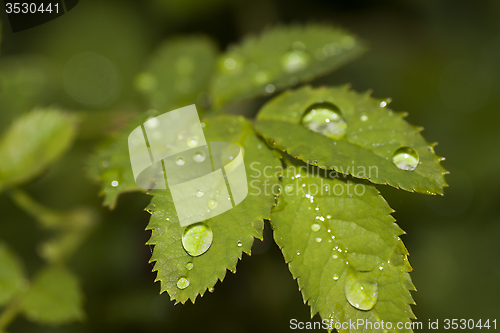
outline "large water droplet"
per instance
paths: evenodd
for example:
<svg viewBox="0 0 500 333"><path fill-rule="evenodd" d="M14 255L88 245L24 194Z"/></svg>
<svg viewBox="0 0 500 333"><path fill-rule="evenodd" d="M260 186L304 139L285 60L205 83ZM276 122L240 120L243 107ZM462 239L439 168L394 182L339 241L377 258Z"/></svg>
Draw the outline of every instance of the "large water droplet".
<svg viewBox="0 0 500 333"><path fill-rule="evenodd" d="M310 62L310 58L309 54L305 51L299 50L295 50L287 53L282 57L282 65L286 72L291 73L301 70L307 67Z"/></svg>
<svg viewBox="0 0 500 333"><path fill-rule="evenodd" d="M186 228L183 234L182 239L182 244L187 253L192 256L197 256L201 255L207 251L210 247L212 243L213 239L213 235L212 231L209 226L203 223L198 223L190 226Z"/></svg>
<svg viewBox="0 0 500 333"><path fill-rule="evenodd" d="M419 161L419 157L417 152L413 148L409 147L401 147L394 152L393 157L393 163L400 169L404 170L411 171L415 170L418 165Z"/></svg>
<svg viewBox="0 0 500 333"><path fill-rule="evenodd" d="M178 279L177 283L177 287L180 289L185 289L189 286L190 282L187 278L183 277L182 277Z"/></svg>
<svg viewBox="0 0 500 333"><path fill-rule="evenodd" d="M200 163L204 161L206 157L205 158L205 154L201 151L196 151L198 152L195 152L193 156L193 160L198 163Z"/></svg>
<svg viewBox="0 0 500 333"><path fill-rule="evenodd" d="M333 139L340 139L346 134L347 125L341 114L340 109L331 103L323 102L321 103L317 103L309 107L302 118L302 124L306 127L313 131L324 135Z"/></svg>
<svg viewBox="0 0 500 333"><path fill-rule="evenodd" d="M318 224L316 223L311 225L311 229L316 232L320 230L321 226Z"/></svg>
<svg viewBox="0 0 500 333"><path fill-rule="evenodd" d="M345 291L346 297L350 304L356 308L362 310L368 310L372 309L375 305L377 301L378 295L378 287L375 278L371 274L371 272L358 272L354 273L350 271L349 272L346 279L345 287Z"/></svg>
<svg viewBox="0 0 500 333"><path fill-rule="evenodd" d="M185 163L185 159L181 156L177 158L175 162L178 166L183 166Z"/></svg>

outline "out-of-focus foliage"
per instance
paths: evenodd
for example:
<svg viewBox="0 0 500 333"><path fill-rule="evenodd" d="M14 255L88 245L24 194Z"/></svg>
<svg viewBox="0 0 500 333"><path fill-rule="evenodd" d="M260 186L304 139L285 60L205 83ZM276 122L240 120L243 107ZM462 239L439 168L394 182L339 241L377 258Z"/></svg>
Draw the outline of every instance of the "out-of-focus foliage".
<svg viewBox="0 0 500 333"><path fill-rule="evenodd" d="M70 146L75 134L75 121L74 117L63 113L57 110L46 109L44 110L37 110L18 119L0 139L0 159L2 163L0 166L0 189L24 182L36 176L64 152Z"/></svg>
<svg viewBox="0 0 500 333"><path fill-rule="evenodd" d="M210 101L207 92L209 79L213 70L217 50L212 41L205 37L184 37L165 42L155 52L149 61L144 72L138 75L136 79L136 87L146 95L151 108L161 111L166 111L188 104L192 104L194 100L204 108L208 108Z"/></svg>
<svg viewBox="0 0 500 333"><path fill-rule="evenodd" d="M6 303L14 296L16 292L20 290L24 281L24 272L20 261L16 254L3 243L0 243L0 268L1 266L0 275L0 305L4 305Z"/></svg>
<svg viewBox="0 0 500 333"><path fill-rule="evenodd" d="M217 69L211 87L211 92L216 106L223 104L233 99L248 98L273 92L305 81L310 81L317 76L329 72L359 56L365 48L360 41L350 34L340 29L322 25L309 24L304 26L284 26L270 29L258 36L247 37L238 45L233 45L223 54L219 57Z"/></svg>
<svg viewBox="0 0 500 333"><path fill-rule="evenodd" d="M82 301L83 295L76 277L69 271L63 267L53 266L45 269L38 274L34 279L33 284L23 297L21 304L21 308L24 313L29 319L46 324L60 324L83 319L84 317L82 306Z"/></svg>

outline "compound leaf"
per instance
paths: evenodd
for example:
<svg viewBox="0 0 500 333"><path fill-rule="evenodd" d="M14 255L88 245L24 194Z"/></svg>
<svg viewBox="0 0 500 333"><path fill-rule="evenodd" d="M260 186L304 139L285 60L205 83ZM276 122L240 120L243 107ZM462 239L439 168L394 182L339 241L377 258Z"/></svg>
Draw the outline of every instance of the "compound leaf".
<svg viewBox="0 0 500 333"><path fill-rule="evenodd" d="M24 271L20 261L13 251L4 244L0 242L0 306L6 304L15 294L20 288L25 280L24 279Z"/></svg>
<svg viewBox="0 0 500 333"><path fill-rule="evenodd" d="M341 29L325 25L310 24L303 26L281 26L265 31L259 36L251 36L245 39L238 45L233 46L219 58L217 70L211 85L211 91L216 107L231 100L254 97L271 93L276 89L282 89L304 81L310 81L316 77L327 73L354 59L364 52L365 48L360 41L352 35Z"/></svg>
<svg viewBox="0 0 500 333"><path fill-rule="evenodd" d="M393 211L374 187L355 179L331 178L327 171L305 164L287 168L281 181L282 190L278 205L271 214L271 223L273 227L275 240L282 251L293 277L297 279L304 301L310 305L312 317L319 312L322 318L327 320L331 330L336 327L339 332L379 332L361 327L354 330L337 326L347 322L361 320L372 323L391 322L396 327L397 323L409 323L414 316L409 305L414 303L409 290L415 290L408 273L411 269L407 259L408 252L398 236L404 233L395 223L391 215Z"/></svg>
<svg viewBox="0 0 500 333"><path fill-rule="evenodd" d="M150 107L165 112L182 106L192 104L194 100L200 105L206 108L209 102L206 91L208 82L214 68L217 50L214 44L209 38L201 36L192 36L169 40L162 44L149 61L145 69L136 79L136 87L146 95L150 103Z"/></svg>
<svg viewBox="0 0 500 333"><path fill-rule="evenodd" d="M72 143L75 133L75 118L71 116L54 109L41 109L22 116L14 122L12 126L5 132L0 140L0 181L0 188L18 184L28 181L39 174L58 158Z"/></svg>
<svg viewBox="0 0 500 333"><path fill-rule="evenodd" d="M21 308L26 317L39 323L48 324L62 324L74 321L81 321L84 317L84 313L82 307L82 302L83 296L76 277L72 273L62 266L49 266L41 271L36 277L32 285L26 294L21 304Z"/></svg>
<svg viewBox="0 0 500 333"><path fill-rule="evenodd" d="M439 163L441 159L435 155L432 144L427 143L419 133L423 129L412 126L404 120L405 114L396 113L386 108L387 101L370 98L369 93L359 94L350 90L347 86L328 88L317 88L305 87L292 91L287 91L268 102L260 111L257 118L256 130L278 148L297 158L324 169L332 169L344 174L348 174L358 178L367 179L376 184L386 184L409 191L431 194L442 194L446 184L444 176L447 172ZM416 153L415 159L408 154ZM314 120L311 115L316 116L320 119ZM402 163L397 167L395 162Z"/></svg>
<svg viewBox="0 0 500 333"><path fill-rule="evenodd" d="M212 230L213 239L208 251L199 256L192 256L183 248L182 237L186 227L181 228L169 190L151 192L154 196L148 209L152 214L147 230L152 230L152 236L148 243L155 246L150 262L155 262L154 269L157 273L157 281L161 281L161 292L167 291L173 300L183 303L190 299L193 303L199 294L203 295L207 289L211 290L218 280L223 280L227 269L235 272L238 259L241 259L243 251L249 255L254 237L262 239L263 220L270 217L271 207L276 200L270 189L277 184L277 177L265 177L264 168L269 167L273 170L280 170L280 160L264 141L254 134L252 124L242 117L230 116L219 116L204 119L206 142L235 142L242 148L249 187L249 193L241 203L222 214L202 222Z"/></svg>

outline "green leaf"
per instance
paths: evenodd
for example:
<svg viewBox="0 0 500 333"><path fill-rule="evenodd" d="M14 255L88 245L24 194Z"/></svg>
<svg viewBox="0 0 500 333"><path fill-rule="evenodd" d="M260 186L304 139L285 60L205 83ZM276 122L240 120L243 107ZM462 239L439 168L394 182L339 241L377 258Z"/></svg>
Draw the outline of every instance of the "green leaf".
<svg viewBox="0 0 500 333"><path fill-rule="evenodd" d="M5 132L0 140L0 181L0 188L18 184L28 181L42 172L62 154L72 143L75 133L75 121L74 117L53 109L40 109L32 112L21 117Z"/></svg>
<svg viewBox="0 0 500 333"><path fill-rule="evenodd" d="M419 133L422 129L409 124L404 120L405 114L396 113L385 107L387 101L371 98L369 93L361 94L352 91L346 86L329 88L317 88L305 87L292 91L287 91L266 103L257 116L256 130L278 148L297 158L324 169L333 169L341 173L351 175L358 178L367 179L376 184L386 184L409 191L431 194L443 194L443 186L447 186L444 176L447 172L438 162L443 159L436 156L433 149L434 144L427 143ZM314 104L324 108L331 108L343 121L332 123L335 127L327 127L326 121L309 123L308 128L303 123L312 120L307 116L307 112ZM393 155L402 147L410 147L417 152L419 161L414 171L402 170L393 163ZM322 117L318 111L315 116Z"/></svg>
<svg viewBox="0 0 500 333"><path fill-rule="evenodd" d="M193 101L197 101L198 106L208 107L207 85L213 71L217 50L214 44L209 38L202 36L192 36L165 41L154 54L147 65L145 70L136 77L136 87L147 96L152 108L157 109L163 112L170 111L181 106L193 104Z"/></svg>
<svg viewBox="0 0 500 333"><path fill-rule="evenodd" d="M235 272L238 259L241 259L243 252L250 254L254 237L262 239L263 219L269 219L271 207L276 201L271 189L277 184L277 178L272 171L281 166L279 159L273 151L268 148L264 141L254 134L252 124L242 117L230 116L219 116L204 120L204 130L207 142L233 142L242 147L249 188L248 196L235 207L219 215L202 222L212 230L213 239L211 246L209 237L199 240L185 242L186 247L194 254L201 252L209 245L208 251L198 256L190 256L183 246L182 236L186 228L180 226L169 190L151 192L154 196L148 209L153 213L147 229L153 232L148 244L155 245L151 262L156 262L153 270L157 272L157 281L161 281L161 292L167 291L172 299L184 303L189 299L194 302L198 294L203 295L207 289L211 290L218 280L223 280L227 269ZM195 232L203 234L203 228L198 228Z"/></svg>
<svg viewBox="0 0 500 333"><path fill-rule="evenodd" d="M411 269L407 259L408 252L398 236L404 233L395 223L391 215L393 211L374 187L356 179L329 178L328 171L305 164L287 168L281 181L283 189L277 206L271 215L275 241L282 250L285 259L294 278L296 278L304 300L311 308L311 315L318 313L335 329L335 323L342 323L362 319L373 323L382 321L394 323L394 328L397 322L409 322L414 316L409 305L414 303L409 290L415 290L408 273ZM379 330L341 330L338 332L378 332Z"/></svg>
<svg viewBox="0 0 500 333"><path fill-rule="evenodd" d="M120 194L130 192L138 191L145 192L145 190L137 186L133 175L130 161L128 143L128 137L132 130L143 123L148 117L158 115L155 111L150 111L145 114L138 115L130 124L106 140L105 139L97 149L95 154L90 157L87 170L90 177L101 183L100 195L104 196L103 205L113 209L116 205L117 200Z"/></svg>
<svg viewBox="0 0 500 333"><path fill-rule="evenodd" d="M85 316L82 307L82 302L83 296L76 277L72 273L62 266L50 266L41 271L36 277L32 285L26 294L21 304L21 309L26 316L31 320L44 324L61 324L83 320Z"/></svg>
<svg viewBox="0 0 500 333"><path fill-rule="evenodd" d="M292 86L304 81L310 81L316 77L327 73L354 59L364 52L365 48L362 43L352 35L341 29L325 25L310 24L302 26L279 26L266 31L257 37L252 36L245 39L238 45L233 46L219 58L217 70L211 86L211 90L216 107L231 100L246 98L272 93L276 89L281 89Z"/></svg>
<svg viewBox="0 0 500 333"><path fill-rule="evenodd" d="M20 260L15 253L4 244L0 242L0 306L6 304L14 295L18 291L19 291L25 280L24 275L24 271L21 264Z"/></svg>

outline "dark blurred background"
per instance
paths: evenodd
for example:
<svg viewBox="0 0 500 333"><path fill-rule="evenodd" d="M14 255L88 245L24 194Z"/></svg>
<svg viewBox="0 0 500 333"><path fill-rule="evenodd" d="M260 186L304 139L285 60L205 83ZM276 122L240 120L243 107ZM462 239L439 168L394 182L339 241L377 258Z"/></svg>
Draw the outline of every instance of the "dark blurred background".
<svg viewBox="0 0 500 333"><path fill-rule="evenodd" d="M392 98L391 109L398 111L409 111L409 123L425 127L423 135L430 142L438 141L437 154L446 158L442 165L451 172L444 197L433 197L378 187L395 211L395 218L408 235L403 236L414 271L411 275L418 291L412 293L418 305L413 308L419 321L451 319L500 319L500 265L500 173L499 135L500 75L500 1L437 1L289 0L263 1L194 0L110 1L82 0L74 9L56 20L13 35L4 12L0 15L2 30L0 65L0 131L4 130L14 118L37 105L57 105L64 108L87 112L95 117L112 112L119 118L133 110L143 110L147 105L134 88L134 78L143 68L149 56L162 40L176 35L202 33L214 39L222 49L249 33L256 33L277 23L325 22L342 26L367 41L370 49L363 57L326 77L314 81L312 85L349 83L358 91L372 89L376 98ZM8 332L213 332L289 332L289 320L310 321L310 314L267 226L264 242L257 241L251 257L244 255L236 275L229 272L223 283L216 284L214 292L196 300L196 304L174 305L167 294L158 295L159 287L149 262L150 250L145 244L151 233L145 229L150 215L143 210L150 198L139 193L121 196L114 212L101 207L98 185L89 181L84 171L87 158L101 138L91 130L99 123L84 128L73 148L44 175L24 188L37 199L51 208L68 209L81 205L93 206L102 213L101 223L68 264L78 274L85 293L86 322L59 327L41 327L22 318L15 319ZM64 88L64 72L71 68L71 59L84 52L92 52L110 61L113 72L104 89L111 89L109 102L95 106L80 101ZM42 234L30 216L17 208L6 194L0 194L0 237L22 256L31 275L44 265L37 253ZM95 61L96 71L106 71L98 67L104 61Z"/></svg>

